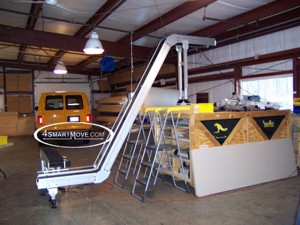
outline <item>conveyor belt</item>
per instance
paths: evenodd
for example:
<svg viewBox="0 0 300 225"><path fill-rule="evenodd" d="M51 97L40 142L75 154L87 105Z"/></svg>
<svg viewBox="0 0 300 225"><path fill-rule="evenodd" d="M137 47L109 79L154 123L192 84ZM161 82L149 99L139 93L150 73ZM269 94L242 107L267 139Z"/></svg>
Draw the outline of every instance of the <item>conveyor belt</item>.
<svg viewBox="0 0 300 225"><path fill-rule="evenodd" d="M108 144L104 145L97 158L93 166L78 168L71 168L58 171L53 171L49 173L42 171L39 172L37 178L37 185L38 189L43 189L45 188L50 189L72 185L95 183L100 183L107 179L110 173L111 168L114 162L139 111L167 55L172 46L178 44L182 44L183 41L188 41L191 45L213 46L216 44L214 39L208 38L197 37L178 35L173 34L161 41L155 51L137 87L133 98L129 103L125 110L122 114L117 125L114 129L114 135L112 139Z"/></svg>

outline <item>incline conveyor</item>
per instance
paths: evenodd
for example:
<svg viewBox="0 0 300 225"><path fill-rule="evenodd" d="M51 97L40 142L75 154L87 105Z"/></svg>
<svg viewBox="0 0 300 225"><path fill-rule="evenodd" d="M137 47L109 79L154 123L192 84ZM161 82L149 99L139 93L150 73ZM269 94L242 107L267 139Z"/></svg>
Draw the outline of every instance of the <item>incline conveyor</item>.
<svg viewBox="0 0 300 225"><path fill-rule="evenodd" d="M54 201L59 187L63 187L73 185L85 184L100 183L107 179L110 174L111 168L120 150L143 103L170 49L177 44L182 44L187 42L191 45L204 46L215 46L216 44L215 40L211 38L198 37L173 34L162 40L161 40L154 53L136 89L133 97L124 111L120 116L117 123L113 129L114 134L111 141L102 146L102 148L97 158L92 166L71 168L47 171L39 171L36 182L38 189L47 189L52 201Z"/></svg>

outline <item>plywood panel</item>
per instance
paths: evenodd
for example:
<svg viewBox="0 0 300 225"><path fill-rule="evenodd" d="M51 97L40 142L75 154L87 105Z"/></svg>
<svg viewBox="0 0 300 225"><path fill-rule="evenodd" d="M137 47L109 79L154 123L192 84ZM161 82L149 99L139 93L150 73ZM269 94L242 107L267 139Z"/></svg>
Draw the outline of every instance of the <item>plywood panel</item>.
<svg viewBox="0 0 300 225"><path fill-rule="evenodd" d="M97 111L100 112L108 112L119 113L121 110L123 106L124 105L100 105L97 107Z"/></svg>
<svg viewBox="0 0 300 225"><path fill-rule="evenodd" d="M267 138L264 133L260 130L258 126L252 118L249 119L248 132L249 142L251 142L267 140Z"/></svg>
<svg viewBox="0 0 300 225"><path fill-rule="evenodd" d="M255 142L243 144L223 146L191 151L192 168L195 191L196 195L200 197L227 191L276 180L298 175L297 172L292 142L290 138L259 142Z"/></svg>
<svg viewBox="0 0 300 225"><path fill-rule="evenodd" d="M128 98L125 96L115 96L117 97L104 98L97 100L96 101L97 104L117 104L124 103L128 101Z"/></svg>

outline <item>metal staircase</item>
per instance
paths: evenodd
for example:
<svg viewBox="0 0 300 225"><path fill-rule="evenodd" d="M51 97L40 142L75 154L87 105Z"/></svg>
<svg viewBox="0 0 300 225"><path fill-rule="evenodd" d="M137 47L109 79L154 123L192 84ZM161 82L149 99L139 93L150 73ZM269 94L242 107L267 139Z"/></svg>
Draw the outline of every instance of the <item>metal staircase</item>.
<svg viewBox="0 0 300 225"><path fill-rule="evenodd" d="M142 149L144 148L146 141L146 133L148 129L148 125L143 122L147 119L148 112L142 109L143 114L142 115L138 114L138 124L139 124L137 133L133 131L137 128L133 127L131 131L128 135L127 139L123 148L122 156L121 157L118 168L115 178L114 183L123 188L125 188L126 183L128 178L130 174L134 175L135 173L140 160Z"/></svg>
<svg viewBox="0 0 300 225"><path fill-rule="evenodd" d="M177 128L181 113L190 110L190 106L173 106L175 107L161 108L156 108L153 119L150 126L155 132L155 144L150 144L146 142L140 162L135 181L134 182L131 193L136 197L142 201L145 201L147 193L150 187L157 185L158 175L167 173L172 176L173 186L183 191L189 192L188 177L188 173L185 172L184 162L182 156L181 148L178 137ZM182 172L182 179L184 182L183 186L178 185L177 179L174 172L173 158L175 157L179 160L180 168ZM136 191L137 186L142 186L143 191ZM166 135L167 131L171 136ZM162 179L164 182L164 178L162 175ZM145 154L150 152L150 154Z"/></svg>

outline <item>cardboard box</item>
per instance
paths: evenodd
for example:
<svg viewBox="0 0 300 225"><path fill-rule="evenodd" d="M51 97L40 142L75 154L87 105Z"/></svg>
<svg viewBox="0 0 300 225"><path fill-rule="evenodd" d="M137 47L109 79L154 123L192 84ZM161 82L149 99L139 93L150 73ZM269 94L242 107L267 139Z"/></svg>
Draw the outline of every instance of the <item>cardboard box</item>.
<svg viewBox="0 0 300 225"><path fill-rule="evenodd" d="M17 112L22 113L28 114L26 113L32 113L33 109L32 108L32 96L27 95L29 96L19 96L19 111Z"/></svg>
<svg viewBox="0 0 300 225"><path fill-rule="evenodd" d="M0 125L1 123L0 130L0 135L7 136L15 136L17 135L18 117L18 113L16 112L4 112L0 113Z"/></svg>
<svg viewBox="0 0 300 225"><path fill-rule="evenodd" d="M31 78L31 74L19 74L19 91L30 92L32 91L32 85Z"/></svg>
<svg viewBox="0 0 300 225"><path fill-rule="evenodd" d="M34 131L35 131L35 127L34 125L35 121L35 117L33 116L29 116L31 117L19 117L18 120L18 124L17 135L33 135Z"/></svg>
<svg viewBox="0 0 300 225"><path fill-rule="evenodd" d="M32 96L30 95L25 96L13 95L8 95L6 98L7 108L7 112L16 112L25 114L32 113L33 111L32 100Z"/></svg>
<svg viewBox="0 0 300 225"><path fill-rule="evenodd" d="M18 113L16 112L0 112L0 122L1 126L0 127L17 127L17 125Z"/></svg>
<svg viewBox="0 0 300 225"><path fill-rule="evenodd" d="M32 90L31 74L7 74L6 77L6 91L9 92L31 92Z"/></svg>
<svg viewBox="0 0 300 225"><path fill-rule="evenodd" d="M15 136L17 135L17 127L13 127L3 128L1 126L0 131L0 135Z"/></svg>
<svg viewBox="0 0 300 225"><path fill-rule="evenodd" d="M19 91L19 75L17 74L7 74L6 77L6 91L9 92L15 92Z"/></svg>
<svg viewBox="0 0 300 225"><path fill-rule="evenodd" d="M19 112L20 107L19 96L13 95L9 96L6 96L6 100L7 112Z"/></svg>

